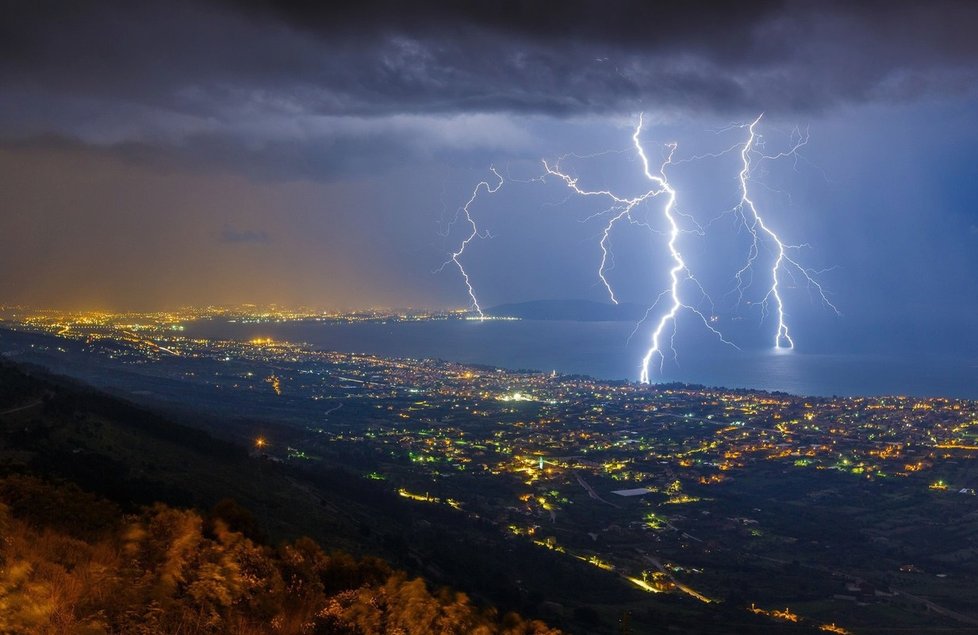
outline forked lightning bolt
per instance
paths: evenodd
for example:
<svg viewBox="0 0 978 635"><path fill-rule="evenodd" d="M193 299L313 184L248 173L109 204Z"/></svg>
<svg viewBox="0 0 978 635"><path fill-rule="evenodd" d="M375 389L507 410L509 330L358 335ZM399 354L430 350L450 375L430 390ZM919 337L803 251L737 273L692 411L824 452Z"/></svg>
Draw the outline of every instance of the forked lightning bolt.
<svg viewBox="0 0 978 635"><path fill-rule="evenodd" d="M607 190L582 190L577 185L577 179L572 177L561 171L559 160L552 168L545 159L542 163L547 173L560 178L578 195L590 197L603 197L612 200L611 206L601 212L591 215L586 220L606 214L613 214L604 227L599 245L601 252L601 258L597 274L607 292L612 303L618 304L618 300L611 284L606 276L608 261L610 254L608 243L613 228L619 221L626 218L632 220L631 214L634 209L643 202L662 193L655 190L651 190L639 196L631 198L621 197Z"/></svg>
<svg viewBox="0 0 978 635"><path fill-rule="evenodd" d="M666 359L661 346L666 331L671 328L670 347L675 357L676 353L674 342L677 326L676 321L679 313L685 309L699 317L707 328L725 343L734 346L719 331L712 327L702 312L682 299L681 287L684 282L693 282L704 296L703 290L684 261L678 247L678 238L683 231L676 219L676 192L669 183L665 170L671 163L676 144L668 144L669 152L656 175L652 173L648 159L640 140L644 118L640 116L638 124L632 136L633 145L641 160L645 177L653 183L653 187L643 194L631 198L620 196L608 190L584 190L578 187L577 180L560 170L559 163L552 167L545 161L544 166L548 173L561 179L576 193L583 196L609 198L612 206L603 212L613 214L604 228L600 245L602 256L598 274L614 303L618 301L605 275L609 251L607 243L610 233L616 224L624 218L634 222L632 214L636 207L648 200L665 195L663 214L667 222L668 248L673 264L669 271L670 283L669 289L658 298L671 297L671 306L660 318L652 333L650 347L642 360L640 371L640 382L650 383L650 364L658 357L661 366ZM649 311L658 304L658 299Z"/></svg>
<svg viewBox="0 0 978 635"><path fill-rule="evenodd" d="M746 129L749 138L722 151L673 161L676 144L667 144L668 152L657 172L653 172L641 141L644 119L641 115L631 138L635 151L641 160L644 174L653 187L638 196L623 196L609 190L587 190L578 186L578 179L563 171L560 158L553 165L543 162L546 174L560 179L575 195L608 200L608 207L588 217L585 222L600 216L607 216L598 245L601 255L597 273L612 303L618 304L619 300L607 275L613 262L610 246L611 235L621 221L655 230L647 222L637 219L634 213L639 206L663 197L662 213L666 227L666 244L672 263L669 269L669 285L651 305L639 326L646 321L666 297L671 301L668 308L660 315L652 332L650 345L641 362L640 382L651 382L650 368L655 360L661 370L667 358L664 350L666 337L673 359L677 356L675 343L678 317L684 310L697 316L708 330L722 342L736 348L714 327L701 310L684 298L689 285L695 286L701 302L712 302L689 268L680 251L679 242L683 233L703 234L704 229L676 208L677 193L665 173L668 167L705 158L716 158L739 151L741 166L738 174L740 194L738 204L728 211L735 213L752 238L746 262L736 273L736 290L741 301L754 282L754 271L764 252L770 253L772 261L765 293L760 303L765 316L772 312L777 321L774 345L776 349L793 349L795 343L790 333L782 290L786 282L804 279L810 290L814 288L823 303L838 314L838 310L829 299L816 277L823 272L803 267L794 257L796 251L808 245L786 245L762 216L750 192L754 170L763 161L792 157L797 161L800 157L798 150L808 142L808 135L796 130L790 150L774 154L764 154L761 135L757 131L762 115L749 123L733 124L723 130ZM486 180L477 184L465 205L458 210L449 227L463 218L471 230L439 270L453 262L461 274L474 311L481 320L485 318L470 278L461 260L466 248L475 238L488 236L480 232L470 209L482 191L492 194L501 188L505 179L494 169L490 169L499 182L493 186ZM696 230L684 229L680 224L686 220L694 223Z"/></svg>
<svg viewBox="0 0 978 635"><path fill-rule="evenodd" d="M441 272L450 262L454 262L461 274L471 301L471 306L481 320L485 318L469 276L460 259L469 243L478 237L482 237L486 235L480 234L470 209L478 197L480 190L484 188L487 193L492 194L496 192L502 187L504 180L502 176L494 167L490 167L490 171L498 178L498 183L494 186L485 180L478 183L475 187L470 197L463 207L459 208L449 227L463 216L471 231L463 240L456 251L451 252L450 258L443 263L435 272Z"/></svg>
<svg viewBox="0 0 978 635"><path fill-rule="evenodd" d="M670 152L660 168L658 176L650 172L649 162L640 141L640 135L642 127L641 117L633 137L633 142L642 161L645 177L658 185L667 196L667 200L662 212L669 223L669 233L668 248L674 264L670 271L670 292L672 304L668 312L661 316L657 325L653 332L651 345L643 359L640 374L640 383L650 383L649 365L655 356L660 357L660 368L665 359L660 342L667 325L672 324L672 338L670 342L674 357L676 353L673 344L677 328L676 319L680 309L687 309L701 319L706 328L715 334L724 343L734 346L731 342L727 341L718 330L712 327L706 317L696 308L681 301L679 284L686 279L694 282L702 293L702 288L691 273L683 259L676 245L680 232L680 228L676 220L674 212L676 193L669 183L664 170L671 162L677 144L669 144Z"/></svg>
<svg viewBox="0 0 978 635"><path fill-rule="evenodd" d="M827 297L823 288L815 278L818 272L803 267L789 255L789 251L800 249L805 245L786 245L763 219L750 195L748 186L755 161L775 159L797 155L797 150L807 142L807 136L801 137L789 151L773 155L766 155L757 150L759 136L755 129L764 115L760 115L748 125L742 125L748 129L748 139L743 145L740 153L742 165L739 175L741 198L737 210L752 239L746 263L736 274L738 292L742 299L745 288L750 285L751 279L745 282L745 275L752 274L754 264L759 256L762 243L769 241L774 259L770 272L770 285L761 303L765 310L773 302L777 329L773 345L777 349L794 349L794 343L789 331L781 289L784 275L800 274L817 293L823 302L838 314L838 310Z"/></svg>

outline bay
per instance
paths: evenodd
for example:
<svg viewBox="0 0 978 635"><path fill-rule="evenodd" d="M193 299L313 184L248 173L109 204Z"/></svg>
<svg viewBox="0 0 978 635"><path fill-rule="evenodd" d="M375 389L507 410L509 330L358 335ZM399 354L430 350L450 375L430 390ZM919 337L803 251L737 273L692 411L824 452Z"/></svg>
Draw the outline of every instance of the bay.
<svg viewBox="0 0 978 635"><path fill-rule="evenodd" d="M247 323L210 320L187 324L185 335L238 340L264 338L308 344L319 350L365 353L389 357L430 358L505 368L587 375L610 380L638 380L641 359L648 346L647 333L634 333L634 325L623 322L540 321L475 321L451 320L338 323L310 321ZM978 399L978 359L967 357L914 355L906 357L864 354L822 354L798 351L736 350L714 342L682 342L676 359L652 367L652 382L680 382L732 388L749 388L818 396L895 395L952 397Z"/></svg>

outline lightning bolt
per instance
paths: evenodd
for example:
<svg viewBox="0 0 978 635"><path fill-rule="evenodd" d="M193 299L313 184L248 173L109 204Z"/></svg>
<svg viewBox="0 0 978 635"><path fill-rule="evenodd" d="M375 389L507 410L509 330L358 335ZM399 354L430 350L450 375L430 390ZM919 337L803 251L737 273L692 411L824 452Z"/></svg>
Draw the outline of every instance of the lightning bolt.
<svg viewBox="0 0 978 635"><path fill-rule="evenodd" d="M728 154L739 153L741 167L738 173L740 195L738 203L719 217L734 213L751 237L746 262L735 274L740 303L755 280L754 271L764 251L771 254L770 282L761 301L762 318L772 313L777 320L774 349L791 350L795 344L789 328L782 289L787 281L796 282L802 278L827 307L840 314L817 279L826 270L818 271L802 266L794 255L809 244L786 244L762 216L751 194L752 176L760 162L793 157L796 169L801 156L799 150L808 143L809 135L796 128L792 135L792 147L775 155L763 153L763 138L757 130L763 115L748 123L731 124L720 131L747 129L747 140L717 152L674 160L677 144L666 144L668 153L654 172L641 140L645 117L641 114L631 137L633 147L641 161L643 173L651 188L636 196L625 196L606 189L591 190L580 187L577 178L562 170L561 163L567 156L583 159L601 155L563 155L552 164L544 160L545 175L525 182L539 181L550 175L561 179L574 195L605 200L608 206L581 221L588 222L599 217L606 217L598 244L600 255L597 274L612 303L619 304L619 299L608 275L615 263L610 243L613 232L622 221L667 236L666 245L672 264L668 269L669 285L648 308L632 336L656 313L660 312L651 334L649 347L640 364L640 383L651 383L653 362L657 361L660 374L667 359L666 350L671 351L671 359L677 359L676 341L679 314L688 312L698 317L706 329L723 343L735 348L697 306L713 302L684 259L679 246L681 234L704 234L705 230L693 217L677 209L677 194L666 173L667 169L686 162L723 157ZM458 209L448 228L463 219L471 230L437 272L453 262L461 274L474 311L481 320L485 318L470 277L462 262L463 253L473 240L490 236L480 232L471 210L482 191L492 195L502 187L505 178L492 166L491 171L499 181L494 186L486 179L477 184L465 205ZM637 208L659 197L664 199L662 214L667 229L663 232L634 216ZM700 299L694 304L687 300L688 286L694 286ZM683 227L691 223L695 229Z"/></svg>
<svg viewBox="0 0 978 635"><path fill-rule="evenodd" d="M632 198L623 198L607 190L583 190L577 186L578 180L561 171L559 159L552 168L545 159L543 165L547 173L561 179L576 194L587 197L602 197L611 199L612 204L605 210L589 216L585 221L607 214L612 214L611 218L604 227L599 245L602 254L597 272L598 276L605 288L612 303L619 304L618 300L613 288L606 275L610 252L608 243L612 229L621 220L625 218L631 219L631 213L639 205L646 200L656 196L659 192L651 190L640 196Z"/></svg>
<svg viewBox="0 0 978 635"><path fill-rule="evenodd" d="M602 255L597 275L604 285L612 302L618 304L614 290L606 276L609 254L608 239L616 224L625 219L636 224L642 224L633 218L632 213L637 206L649 200L664 195L663 215L667 222L668 248L673 264L669 271L670 287L660 295L647 314L666 296L672 301L668 310L660 316L651 336L651 344L641 363L640 382L650 383L650 366L653 360L659 358L660 370L666 359L662 346L665 333L671 328L669 344L674 358L677 354L675 340L677 329L677 317L681 311L686 310L699 317L707 329L717 336L723 343L736 347L711 325L705 315L694 306L684 301L681 293L683 282L692 282L707 299L705 292L684 261L677 245L680 234L684 232L676 218L678 214L675 208L677 195L667 178L665 170L671 164L677 145L673 143L666 146L670 151L656 174L652 172L648 158L640 140L645 117L640 115L638 123L632 136L633 145L642 162L644 175L654 186L637 197L624 197L607 190L584 190L579 187L577 179L560 170L559 161L553 166L543 162L546 172L561 179L576 194L586 197L610 198L611 206L596 215L609 214L611 219L605 224L599 244Z"/></svg>
<svg viewBox="0 0 978 635"><path fill-rule="evenodd" d="M463 207L458 210L448 229L463 217L470 228L470 232L462 241L456 251L451 252L450 258L443 263L435 272L441 272L451 261L457 267L462 277L471 301L471 306L481 320L486 319L484 315L469 276L460 259L469 243L478 238L488 237L488 234L480 234L478 227L472 215L470 208L478 198L480 190L484 189L489 194L495 193L502 187L504 180L502 176L492 165L489 170L498 178L498 183L493 187L486 179L478 183L473 190L470 197Z"/></svg>
<svg viewBox="0 0 978 635"><path fill-rule="evenodd" d="M786 245L764 220L750 194L748 186L754 165L763 160L772 160L788 157L798 158L798 150L808 142L808 136L799 134L794 145L790 150L773 155L764 154L758 150L760 137L756 129L762 118L763 113L749 124L742 124L748 131L748 140L742 145L740 154L742 166L739 175L741 198L736 210L752 238L746 263L735 275L739 296L742 301L744 292L753 280L753 267L760 254L762 243L770 243L774 259L770 272L770 285L761 303L765 312L773 303L777 327L774 339L774 349L794 349L794 344L786 319L784 303L781 293L781 285L785 274L793 277L796 272L806 280L810 288L814 288L825 305L829 307L838 315L840 311L828 298L824 289L816 278L819 272L803 267L788 253L804 248L807 244L795 245Z"/></svg>
<svg viewBox="0 0 978 635"><path fill-rule="evenodd" d="M641 117L632 138L636 149L642 161L644 173L647 179L656 183L667 196L666 204L663 208L663 213L669 224L669 239L667 245L674 264L670 271L671 286L669 290L672 303L668 311L661 316L652 334L651 345L642 361L640 376L640 383L650 383L649 365L655 356L660 357L660 369L666 358L661 349L660 340L668 325L672 325L672 336L669 344L675 358L676 355L674 341L677 329L676 318L681 309L686 309L701 319L706 328L714 334L723 342L736 348L732 343L726 340L718 330L711 326L706 317L696 308L683 302L680 295L680 283L684 280L692 281L705 294L684 261L676 245L681 230L674 214L676 195L665 174L666 167L671 163L676 147L676 143L668 144L670 150L657 175L651 173L648 159L639 139L643 121Z"/></svg>

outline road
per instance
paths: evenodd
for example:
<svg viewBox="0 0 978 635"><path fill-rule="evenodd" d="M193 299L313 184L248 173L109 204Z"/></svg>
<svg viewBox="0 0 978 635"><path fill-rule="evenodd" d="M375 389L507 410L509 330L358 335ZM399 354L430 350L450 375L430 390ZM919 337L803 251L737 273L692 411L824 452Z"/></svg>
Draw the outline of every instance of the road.
<svg viewBox="0 0 978 635"><path fill-rule="evenodd" d="M669 579L679 590L704 603L711 603L713 600L679 581L664 567L658 559L643 552L639 551L643 559L653 565Z"/></svg>
<svg viewBox="0 0 978 635"><path fill-rule="evenodd" d="M38 399L27 404L13 408L0 412L0 416L2 416L33 408L42 404L43 400L42 399Z"/></svg>
<svg viewBox="0 0 978 635"><path fill-rule="evenodd" d="M620 509L620 506L606 500L596 493L594 489L586 482L578 472L574 472L576 478L579 483L588 493L591 498Z"/></svg>
<svg viewBox="0 0 978 635"><path fill-rule="evenodd" d="M931 611L954 620L971 625L978 625L978 618L963 614L944 607L928 599L908 593L896 588L891 588L894 593L904 597L913 602L921 604ZM864 579L854 575L822 565L800 563L800 566L831 574L856 583L863 583ZM781 564L788 564L788 561L764 556L756 555L757 558Z"/></svg>

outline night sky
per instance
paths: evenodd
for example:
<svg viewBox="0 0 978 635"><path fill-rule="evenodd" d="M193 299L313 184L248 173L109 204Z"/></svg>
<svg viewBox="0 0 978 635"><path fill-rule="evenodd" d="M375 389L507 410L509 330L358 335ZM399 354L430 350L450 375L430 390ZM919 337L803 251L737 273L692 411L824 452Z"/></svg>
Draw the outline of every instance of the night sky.
<svg viewBox="0 0 978 635"><path fill-rule="evenodd" d="M715 153L743 141L744 129L727 127L764 113L761 128L768 151L786 147L796 126L812 135L796 159L773 161L756 174L757 200L786 242L811 244L798 257L815 270L842 316L827 311L803 284L785 284L789 313L811 350L838 350L861 343L871 350L978 350L978 84L978 2L561 2L447 0L443 2L355 2L341 9L324 2L0 2L0 303L83 308L150 308L226 302L277 302L336 308L375 306L466 306L467 297L456 270L435 271L464 235L447 221L494 165L508 180L497 194L476 200L473 213L493 238L474 242L465 258L484 305L539 299L606 297L596 279L601 221L584 220L603 206L568 196L567 187L543 174L541 159L615 151L564 163L587 186L637 192L648 188L629 139L640 112L646 113L643 143L659 159L665 142L677 142L676 158ZM733 306L731 265L745 257L744 233L723 216L702 235L683 235L683 251L725 318L760 319L755 306ZM665 287L668 257L661 234L625 227L613 237L617 263L611 273L625 301L646 304ZM671 172L681 210L704 224L736 203L737 156L729 155L677 164Z"/></svg>

